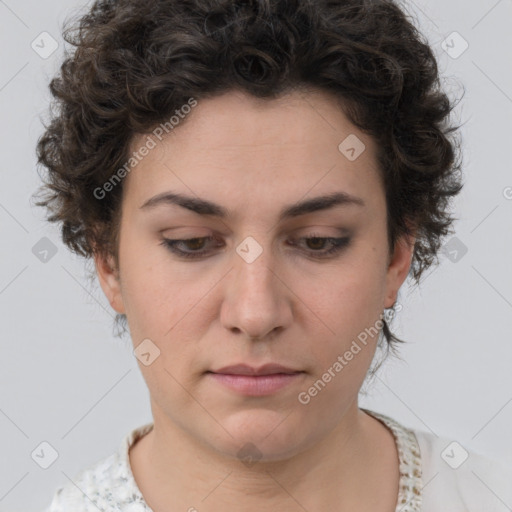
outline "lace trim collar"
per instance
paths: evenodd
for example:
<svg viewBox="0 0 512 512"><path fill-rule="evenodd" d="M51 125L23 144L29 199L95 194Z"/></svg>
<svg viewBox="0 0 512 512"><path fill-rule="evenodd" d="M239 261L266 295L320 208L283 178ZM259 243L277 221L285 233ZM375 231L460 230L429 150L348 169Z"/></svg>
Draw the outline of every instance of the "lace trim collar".
<svg viewBox="0 0 512 512"><path fill-rule="evenodd" d="M399 469L400 473L399 490L396 512L421 512L422 500L422 470L420 448L416 437L414 433L411 429L405 427L389 416L362 408L360 409L376 418L387 426L391 431L395 439L399 456Z"/></svg>

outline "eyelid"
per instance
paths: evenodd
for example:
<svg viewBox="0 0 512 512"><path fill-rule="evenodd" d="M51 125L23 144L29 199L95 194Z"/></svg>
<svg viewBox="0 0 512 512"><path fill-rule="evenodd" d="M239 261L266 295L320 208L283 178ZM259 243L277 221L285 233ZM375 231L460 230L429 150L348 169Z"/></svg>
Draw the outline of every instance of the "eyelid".
<svg viewBox="0 0 512 512"><path fill-rule="evenodd" d="M350 235L339 237L327 236L317 233L308 233L308 236L295 237L290 245L297 248L300 244L295 241L319 239L331 244L331 248L327 250L313 250L303 249L300 251L307 256L319 260L324 259L335 258L346 248L351 244L352 238ZM215 251L202 249L195 251L185 251L175 248L180 244L190 242L195 240L206 241L216 240L215 236L193 236L186 238L175 238L173 239L163 238L160 244L164 246L168 250L179 258L183 259L196 260L210 256Z"/></svg>
<svg viewBox="0 0 512 512"><path fill-rule="evenodd" d="M314 236L328 238L332 238L340 236L352 236L353 230L348 228L325 225L312 224L298 227L286 230L287 233L292 233L292 235L286 235L295 238L300 238L304 237L308 238ZM172 233L173 238L178 239L178 235L182 240L187 239L209 237L229 237L231 232L227 233L214 229L188 225L186 226L178 226L166 229L160 230L159 234ZM333 230L334 234L326 233L318 233L317 230ZM177 235L176 230L179 234L182 229L184 234ZM278 232L280 237L282 232Z"/></svg>

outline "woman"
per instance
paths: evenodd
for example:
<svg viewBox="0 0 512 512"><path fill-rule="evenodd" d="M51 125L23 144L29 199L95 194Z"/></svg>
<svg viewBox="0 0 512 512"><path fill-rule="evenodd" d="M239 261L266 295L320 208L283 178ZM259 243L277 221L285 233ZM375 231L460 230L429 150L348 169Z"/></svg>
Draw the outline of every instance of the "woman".
<svg viewBox="0 0 512 512"><path fill-rule="evenodd" d="M38 161L47 169L45 197L38 203L51 209L50 221L62 223L63 241L81 256L93 258L99 282L119 320L127 323L139 365L150 392L153 422L128 433L117 452L82 472L57 492L48 511L131 510L174 511L349 510L380 512L509 510L511 471L447 438L408 428L389 417L358 407L358 395L382 339L389 349L398 342L385 321L395 309L399 289L409 274L416 282L435 259L443 236L450 232L449 202L462 188L449 114L454 106L439 87L438 69L431 49L398 6L389 0L317 1L105 0L96 2L66 39L77 47L50 86L60 108L38 143Z"/></svg>

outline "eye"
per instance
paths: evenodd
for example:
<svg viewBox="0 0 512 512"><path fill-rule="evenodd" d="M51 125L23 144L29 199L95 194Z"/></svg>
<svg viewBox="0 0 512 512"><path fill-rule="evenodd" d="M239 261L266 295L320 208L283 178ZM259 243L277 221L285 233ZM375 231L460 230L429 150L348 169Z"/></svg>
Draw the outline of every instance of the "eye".
<svg viewBox="0 0 512 512"><path fill-rule="evenodd" d="M217 240L213 237L200 237L185 239L172 239L164 238L160 243L174 254L181 258L189 259L205 257L212 251L203 249L207 243ZM306 249L302 251L313 257L321 258L328 257L340 252L350 243L350 237L344 237L340 238L332 237L324 237L313 234L309 237L298 238L299 241L305 241L308 246L313 247L313 249ZM295 241L290 244L294 246L299 246ZM331 247L326 250L323 248L327 245Z"/></svg>
<svg viewBox="0 0 512 512"><path fill-rule="evenodd" d="M200 250L204 245L204 241L211 241L215 240L214 237L208 236L210 237L201 237L185 239L170 239L164 238L161 243L173 253L178 255L179 257L190 258L198 258L203 256L209 251ZM188 247L193 250L190 252L181 250L177 248L180 244L184 244L190 246Z"/></svg>
<svg viewBox="0 0 512 512"><path fill-rule="evenodd" d="M340 238L334 237L325 237L313 234L311 236L298 239L305 241L307 247L314 248L310 250L305 251L314 257L323 258L335 255L340 252L350 244L350 237L344 237ZM327 245L331 247L326 250L321 250ZM295 242L291 245L297 245Z"/></svg>

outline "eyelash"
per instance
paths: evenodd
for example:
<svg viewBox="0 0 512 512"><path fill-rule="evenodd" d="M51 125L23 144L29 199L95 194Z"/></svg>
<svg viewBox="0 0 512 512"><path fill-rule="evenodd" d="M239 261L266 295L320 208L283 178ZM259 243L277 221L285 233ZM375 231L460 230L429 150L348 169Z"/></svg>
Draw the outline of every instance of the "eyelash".
<svg viewBox="0 0 512 512"><path fill-rule="evenodd" d="M171 239L163 238L161 244L174 254L186 259L196 259L207 255L209 251L202 251L188 252L177 249L176 246L180 243L185 243L200 240L212 241L215 238L210 236L208 237L197 237L186 239ZM333 245L329 250L321 252L312 250L308 251L305 251L317 258L325 258L340 252L350 244L350 237L337 238L333 237L324 237L313 234L312 236L303 238L300 240L324 240L329 242Z"/></svg>

